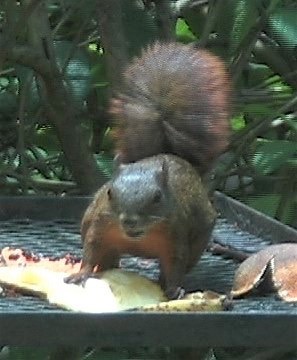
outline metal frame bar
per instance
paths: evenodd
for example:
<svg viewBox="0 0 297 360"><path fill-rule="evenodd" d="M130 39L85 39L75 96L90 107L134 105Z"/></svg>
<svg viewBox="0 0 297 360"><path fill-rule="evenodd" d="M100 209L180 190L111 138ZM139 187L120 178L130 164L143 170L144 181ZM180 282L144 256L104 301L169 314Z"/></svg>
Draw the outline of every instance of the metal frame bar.
<svg viewBox="0 0 297 360"><path fill-rule="evenodd" d="M236 347L240 346L249 347L295 347L297 343L297 315L291 315L278 313L270 314L264 313L250 314L221 312L215 313L175 313L171 314L143 313L91 314L70 313L58 311L41 313L31 312L0 314L0 343L8 345L29 346L67 345L84 346L92 345L101 346L184 346L203 347L207 346L216 347Z"/></svg>

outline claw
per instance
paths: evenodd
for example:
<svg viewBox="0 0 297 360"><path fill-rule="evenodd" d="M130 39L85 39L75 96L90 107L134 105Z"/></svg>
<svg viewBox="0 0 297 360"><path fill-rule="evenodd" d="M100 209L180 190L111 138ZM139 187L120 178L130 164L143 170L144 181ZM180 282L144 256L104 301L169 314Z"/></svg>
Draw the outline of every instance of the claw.
<svg viewBox="0 0 297 360"><path fill-rule="evenodd" d="M165 293L168 299L171 300L182 299L185 295L185 290L181 287L176 287L174 288L170 288L166 289Z"/></svg>
<svg viewBox="0 0 297 360"><path fill-rule="evenodd" d="M73 284L80 285L84 286L87 280L90 276L90 274L85 272L79 272L75 274L72 274L64 278L64 282L68 284Z"/></svg>

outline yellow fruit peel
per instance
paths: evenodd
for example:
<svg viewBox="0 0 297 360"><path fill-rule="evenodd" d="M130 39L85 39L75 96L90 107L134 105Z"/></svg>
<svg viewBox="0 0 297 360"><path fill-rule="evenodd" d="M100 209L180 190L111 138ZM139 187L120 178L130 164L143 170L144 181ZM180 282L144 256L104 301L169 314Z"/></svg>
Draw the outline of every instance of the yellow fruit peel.
<svg viewBox="0 0 297 360"><path fill-rule="evenodd" d="M67 274L41 268L9 266L10 267L0 267L0 284L11 287L24 293L35 294L60 307L72 311L93 313L114 312L135 309L143 311L168 312L218 311L223 310L223 304L225 296L210 292L200 292L188 294L181 300L166 301L166 297L158 284L139 274L120 269L109 270L101 274L99 279L94 277L87 279L84 285L67 284L63 281Z"/></svg>
<svg viewBox="0 0 297 360"><path fill-rule="evenodd" d="M153 305L149 306L144 306L138 309L138 310L154 312L209 312L220 311L224 310L224 303L226 299L226 296L214 293L202 292L196 292L191 294L187 294L183 299L175 300L168 301Z"/></svg>

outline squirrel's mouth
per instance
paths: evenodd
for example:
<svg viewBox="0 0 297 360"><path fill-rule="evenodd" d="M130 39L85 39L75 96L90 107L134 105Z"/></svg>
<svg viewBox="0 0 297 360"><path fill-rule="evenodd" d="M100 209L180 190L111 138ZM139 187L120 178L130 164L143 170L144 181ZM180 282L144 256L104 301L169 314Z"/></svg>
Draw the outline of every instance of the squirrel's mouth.
<svg viewBox="0 0 297 360"><path fill-rule="evenodd" d="M143 237L144 233L145 233L143 229L138 229L128 228L130 229L124 228L125 232L128 237L136 239L139 238Z"/></svg>

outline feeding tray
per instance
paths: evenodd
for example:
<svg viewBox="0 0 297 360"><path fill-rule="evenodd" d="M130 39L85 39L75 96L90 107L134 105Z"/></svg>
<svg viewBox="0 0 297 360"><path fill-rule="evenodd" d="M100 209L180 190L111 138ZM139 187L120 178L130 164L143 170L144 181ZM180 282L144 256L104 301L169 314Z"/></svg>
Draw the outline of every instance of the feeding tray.
<svg viewBox="0 0 297 360"><path fill-rule="evenodd" d="M0 301L0 343L7 345L72 345L121 346L200 346L223 347L235 346L254 347L296 347L297 331L297 303L285 303L273 295L235 299L231 310L212 313L158 313L124 312L108 314L85 314L61 310L41 299L32 296L2 297ZM81 244L79 230L80 219L91 198L83 197L59 198L47 197L1 197L0 202L0 248L8 246L20 248L47 256L63 256L68 253L81 257ZM296 231L218 192L214 198L219 215L213 235L215 239L238 250L254 253L273 243L297 241ZM200 261L186 278L184 284L187 291L210 290L226 294L231 290L234 274L239 265L236 261L209 252L205 252ZM130 270L134 270L153 279L158 278L158 268L157 263L142 261L137 258L125 256L122 260L122 266Z"/></svg>

